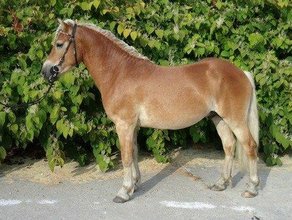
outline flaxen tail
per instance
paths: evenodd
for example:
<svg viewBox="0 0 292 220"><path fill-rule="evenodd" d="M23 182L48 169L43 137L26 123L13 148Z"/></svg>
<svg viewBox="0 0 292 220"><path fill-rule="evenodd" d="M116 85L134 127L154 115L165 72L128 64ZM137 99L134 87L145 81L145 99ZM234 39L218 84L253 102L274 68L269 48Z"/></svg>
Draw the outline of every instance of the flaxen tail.
<svg viewBox="0 0 292 220"><path fill-rule="evenodd" d="M257 145L258 148L259 144L259 122L257 106L256 94L254 80L251 73L246 71L244 71L245 75L247 76L251 83L253 88L253 92L249 108L248 117L248 124L251 134ZM247 170L249 166L247 156L243 148L237 140L236 145L236 150L241 170Z"/></svg>

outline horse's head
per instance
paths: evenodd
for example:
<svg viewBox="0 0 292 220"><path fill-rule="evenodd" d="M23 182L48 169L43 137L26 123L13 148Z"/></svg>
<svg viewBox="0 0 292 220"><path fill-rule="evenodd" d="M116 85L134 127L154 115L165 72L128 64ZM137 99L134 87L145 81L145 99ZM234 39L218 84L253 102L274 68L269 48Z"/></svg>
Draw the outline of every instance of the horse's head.
<svg viewBox="0 0 292 220"><path fill-rule="evenodd" d="M51 51L47 59L44 63L42 69L42 73L46 79L52 82L56 80L59 74L66 72L73 67L77 65L80 59L80 55L77 50L76 46L76 36L77 24L71 20L67 20L63 21L59 20L59 26L56 32L56 36L53 42L53 46Z"/></svg>

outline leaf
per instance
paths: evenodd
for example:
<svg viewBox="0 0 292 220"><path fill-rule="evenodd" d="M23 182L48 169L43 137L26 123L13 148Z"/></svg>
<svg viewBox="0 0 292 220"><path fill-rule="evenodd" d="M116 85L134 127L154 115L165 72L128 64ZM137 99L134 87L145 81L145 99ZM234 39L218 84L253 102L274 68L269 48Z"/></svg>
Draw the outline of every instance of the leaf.
<svg viewBox="0 0 292 220"><path fill-rule="evenodd" d="M0 127L2 127L4 125L6 117L6 113L4 112L0 112Z"/></svg>
<svg viewBox="0 0 292 220"><path fill-rule="evenodd" d="M56 165L56 163L54 159L49 160L49 163L48 164L51 171L52 172L54 172L54 169Z"/></svg>
<svg viewBox="0 0 292 220"><path fill-rule="evenodd" d="M155 158L158 163L167 163L170 159L166 156L158 154L154 154Z"/></svg>
<svg viewBox="0 0 292 220"><path fill-rule="evenodd" d="M148 149L150 150L155 148L156 144L155 139L154 141L153 136L152 138L151 136L147 138L146 143Z"/></svg>
<svg viewBox="0 0 292 220"><path fill-rule="evenodd" d="M276 164L276 159L274 159L274 158L270 156L268 157L267 158L265 161L267 165L268 166L272 166Z"/></svg>
<svg viewBox="0 0 292 220"><path fill-rule="evenodd" d="M75 114L79 111L78 110L77 106L72 106L71 108L71 112Z"/></svg>
<svg viewBox="0 0 292 220"><path fill-rule="evenodd" d="M155 41L154 45L156 49L157 47L158 51L161 47L161 43L159 41Z"/></svg>
<svg viewBox="0 0 292 220"><path fill-rule="evenodd" d="M160 29L156 29L158 30L155 30L155 34L161 39L163 38L164 31Z"/></svg>
<svg viewBox="0 0 292 220"><path fill-rule="evenodd" d="M278 0L277 3L281 8L286 7L289 5L289 0Z"/></svg>
<svg viewBox="0 0 292 220"><path fill-rule="evenodd" d="M14 113L12 111L8 113L8 116L9 122L14 123L16 121L16 117Z"/></svg>
<svg viewBox="0 0 292 220"><path fill-rule="evenodd" d="M198 55L199 56L200 56L204 55L205 51L205 48L201 48L203 47L199 48L195 50Z"/></svg>
<svg viewBox="0 0 292 220"><path fill-rule="evenodd" d="M276 163L278 166L282 166L283 164L280 158L278 156L276 159Z"/></svg>
<svg viewBox="0 0 292 220"><path fill-rule="evenodd" d="M60 108L63 112L66 112L67 110L67 108L63 106Z"/></svg>
<svg viewBox="0 0 292 220"><path fill-rule="evenodd" d="M263 36L259 33L254 33L250 34L248 38L251 46L255 46L256 45L264 42L264 40Z"/></svg>
<svg viewBox="0 0 292 220"><path fill-rule="evenodd" d="M113 31L116 25L116 22L114 21L112 21L109 26L111 31Z"/></svg>
<svg viewBox="0 0 292 220"><path fill-rule="evenodd" d="M10 130L15 134L17 134L18 130L18 124L13 124L12 126L11 124Z"/></svg>
<svg viewBox="0 0 292 220"><path fill-rule="evenodd" d="M56 124L55 123L59 117L60 107L59 105L55 105L50 114L50 120L52 124Z"/></svg>
<svg viewBox="0 0 292 220"><path fill-rule="evenodd" d="M286 149L291 145L292 145L291 141L282 134L279 127L277 125L273 124L272 124L270 128L270 131L275 139L276 139L277 142L281 144L284 148L285 149Z"/></svg>
<svg viewBox="0 0 292 220"><path fill-rule="evenodd" d="M74 84L75 80L75 76L71 73L67 73L63 75L61 79L61 80L66 87L68 88L72 86Z"/></svg>
<svg viewBox="0 0 292 220"><path fill-rule="evenodd" d="M221 0L217 0L215 5L217 5L215 6L219 9L221 9L222 5L222 4Z"/></svg>
<svg viewBox="0 0 292 220"><path fill-rule="evenodd" d="M160 130L155 130L152 135L152 137L155 141L160 135Z"/></svg>
<svg viewBox="0 0 292 220"><path fill-rule="evenodd" d="M79 4L82 9L82 10L87 11L91 9L92 3L83 2Z"/></svg>
<svg viewBox="0 0 292 220"><path fill-rule="evenodd" d="M99 154L100 155L97 155L96 159L100 169L102 172L106 172L107 171L109 167L108 168L108 164L104 159L103 155Z"/></svg>
<svg viewBox="0 0 292 220"><path fill-rule="evenodd" d="M71 127L68 132L68 135L71 137L73 137L74 131L73 127L72 129Z"/></svg>
<svg viewBox="0 0 292 220"><path fill-rule="evenodd" d="M124 29L123 34L124 37L127 38L131 32L131 29Z"/></svg>
<svg viewBox="0 0 292 220"><path fill-rule="evenodd" d="M152 32L156 29L155 28L148 24L146 24L145 28L148 34L150 35L152 33L154 33Z"/></svg>
<svg viewBox="0 0 292 220"><path fill-rule="evenodd" d="M0 146L0 162L4 160L5 159L7 154L6 155L6 151L4 147Z"/></svg>
<svg viewBox="0 0 292 220"><path fill-rule="evenodd" d="M29 130L34 130L34 127L31 116L29 114L26 118L25 125L26 123L26 128Z"/></svg>
<svg viewBox="0 0 292 220"><path fill-rule="evenodd" d="M74 8L72 7L67 9L67 13L68 17L71 17L73 13Z"/></svg>
<svg viewBox="0 0 292 220"><path fill-rule="evenodd" d="M124 28L125 28L123 24L119 24L117 28L117 31L120 36L123 32L124 30Z"/></svg>
<svg viewBox="0 0 292 220"><path fill-rule="evenodd" d="M95 8L97 9L99 7L100 3L101 0L94 0L92 3Z"/></svg>
<svg viewBox="0 0 292 220"><path fill-rule="evenodd" d="M56 0L50 0L50 5L53 6L56 4Z"/></svg>
<svg viewBox="0 0 292 220"><path fill-rule="evenodd" d="M37 50L36 54L39 59L42 59L43 57L43 51L41 50Z"/></svg>
<svg viewBox="0 0 292 220"><path fill-rule="evenodd" d="M59 100L62 96L62 92L61 92L57 90L57 92L56 90L53 94L54 98L56 98L56 100Z"/></svg>
<svg viewBox="0 0 292 220"><path fill-rule="evenodd" d="M222 51L221 54L222 57L230 57L230 55L228 51Z"/></svg>
<svg viewBox="0 0 292 220"><path fill-rule="evenodd" d="M135 31L133 31L133 33L132 31L130 35L132 40L135 41L136 37L137 39L138 33Z"/></svg>
<svg viewBox="0 0 292 220"><path fill-rule="evenodd" d="M64 123L62 118L61 120L57 121L56 126L57 130L62 134L63 133Z"/></svg>
<svg viewBox="0 0 292 220"><path fill-rule="evenodd" d="M155 42L157 41L153 40L151 40L148 42L148 46L151 48L154 48L155 46Z"/></svg>
<svg viewBox="0 0 292 220"><path fill-rule="evenodd" d="M70 127L63 125L62 132L63 135L66 140L69 133L70 129Z"/></svg>
<svg viewBox="0 0 292 220"><path fill-rule="evenodd" d="M44 110L40 109L38 113L38 114L40 121L42 124L45 123L45 122L47 118L47 114Z"/></svg>

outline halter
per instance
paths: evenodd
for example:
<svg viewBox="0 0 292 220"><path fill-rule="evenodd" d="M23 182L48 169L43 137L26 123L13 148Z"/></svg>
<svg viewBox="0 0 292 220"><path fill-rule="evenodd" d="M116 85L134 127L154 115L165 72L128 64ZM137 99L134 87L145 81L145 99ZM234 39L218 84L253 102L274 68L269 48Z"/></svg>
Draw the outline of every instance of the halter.
<svg viewBox="0 0 292 220"><path fill-rule="evenodd" d="M64 63L65 59L65 57L68 51L71 44L72 43L73 43L75 62L75 66L78 67L77 53L75 37L76 32L77 28L77 24L75 22L71 34L66 33L62 31L59 31L64 34L65 34L70 37L69 40L69 42L62 57L61 58L58 64L51 67L50 71L51 75L49 78L49 82L51 82L51 83L55 81L57 77L60 72L59 66L60 66Z"/></svg>

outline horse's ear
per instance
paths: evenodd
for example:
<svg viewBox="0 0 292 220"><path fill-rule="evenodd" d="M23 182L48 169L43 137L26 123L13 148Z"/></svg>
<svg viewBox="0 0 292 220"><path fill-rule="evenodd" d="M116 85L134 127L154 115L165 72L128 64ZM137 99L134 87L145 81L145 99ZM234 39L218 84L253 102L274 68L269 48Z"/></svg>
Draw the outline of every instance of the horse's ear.
<svg viewBox="0 0 292 220"><path fill-rule="evenodd" d="M60 29L64 29L65 24L64 21L58 18L59 19L57 19L60 26Z"/></svg>

